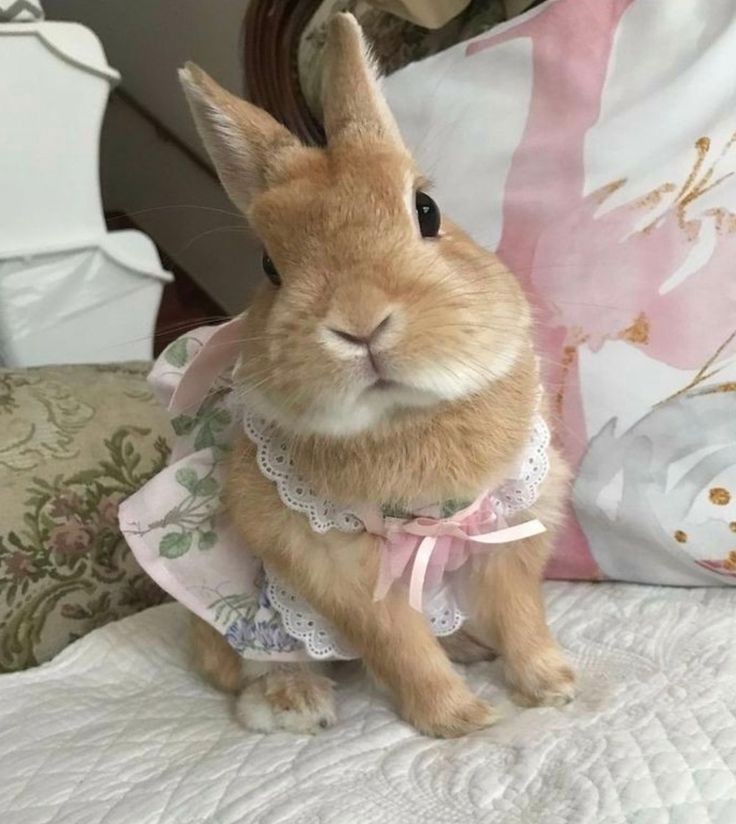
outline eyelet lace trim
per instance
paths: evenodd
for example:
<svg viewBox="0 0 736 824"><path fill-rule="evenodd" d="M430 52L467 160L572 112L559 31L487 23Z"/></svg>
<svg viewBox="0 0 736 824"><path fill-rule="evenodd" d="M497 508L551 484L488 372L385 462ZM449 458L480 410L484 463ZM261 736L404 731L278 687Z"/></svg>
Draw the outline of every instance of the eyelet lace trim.
<svg viewBox="0 0 736 824"><path fill-rule="evenodd" d="M516 477L503 482L492 495L503 503L506 515L512 515L529 509L539 498L539 490L549 471L549 462L548 449L550 442L550 431L543 417L537 416L534 420L531 437L523 454Z"/></svg>
<svg viewBox="0 0 736 824"><path fill-rule="evenodd" d="M351 533L364 531L364 525L354 514L347 510L342 510L332 503L321 499L310 486L307 481L296 473L288 442L269 421L246 411L243 422L246 436L257 446L257 461L262 474L276 484L279 495L285 506L308 516L312 529L321 535L333 529Z"/></svg>
<svg viewBox="0 0 736 824"><path fill-rule="evenodd" d="M310 657L319 660L346 660L358 657L324 618L303 600L285 586L271 572L266 571L267 580L266 589L267 596L272 605L280 614L283 625L287 634L303 643ZM424 604L424 614L430 625L433 634L438 637L451 635L461 627L467 617L460 609L451 588L447 586L442 586L426 597Z"/></svg>
<svg viewBox="0 0 736 824"><path fill-rule="evenodd" d="M271 573L267 571L266 593L269 600L273 606L280 614L283 625L287 634L303 643L310 657L320 660L331 659L352 659L357 657L339 637L327 620L285 586Z"/></svg>

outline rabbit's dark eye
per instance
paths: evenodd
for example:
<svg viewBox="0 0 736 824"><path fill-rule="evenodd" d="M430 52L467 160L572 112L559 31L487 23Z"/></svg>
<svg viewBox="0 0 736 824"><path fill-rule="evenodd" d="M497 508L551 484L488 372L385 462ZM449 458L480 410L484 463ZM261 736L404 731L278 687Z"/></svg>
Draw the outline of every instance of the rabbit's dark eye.
<svg viewBox="0 0 736 824"><path fill-rule="evenodd" d="M423 237L436 237L439 232L441 221L440 211L434 200L425 192L417 191L415 201L420 231Z"/></svg>
<svg viewBox="0 0 736 824"><path fill-rule="evenodd" d="M262 266L264 272L272 283L276 286L281 286L281 278L271 258L264 252L262 258Z"/></svg>

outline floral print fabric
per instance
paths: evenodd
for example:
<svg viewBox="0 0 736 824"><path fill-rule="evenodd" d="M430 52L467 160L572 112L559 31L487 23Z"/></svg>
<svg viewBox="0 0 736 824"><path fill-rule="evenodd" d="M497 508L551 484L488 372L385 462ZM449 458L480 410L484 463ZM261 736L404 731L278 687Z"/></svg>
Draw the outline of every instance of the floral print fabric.
<svg viewBox="0 0 736 824"><path fill-rule="evenodd" d="M71 641L103 624L162 601L165 596L138 567L117 526L117 505L163 467L168 455L168 425L146 384L147 362L97 366L50 367L22 370L0 369L0 624L0 672L22 669L48 660Z"/></svg>
<svg viewBox="0 0 736 824"><path fill-rule="evenodd" d="M248 551L221 505L226 459L235 435L242 430L242 410L238 410L230 382L230 369L216 369L214 383L208 382L201 395L179 404L182 379L209 341L208 353L228 360L227 345L221 335L240 336L232 321L219 327L204 327L188 333L170 345L157 360L149 379L159 402L170 411L175 435L170 463L124 503L119 512L120 527L140 562L156 582L195 614L215 627L239 653L254 659L293 660L308 658L300 642L285 632L280 615L268 598L265 573L259 560Z"/></svg>

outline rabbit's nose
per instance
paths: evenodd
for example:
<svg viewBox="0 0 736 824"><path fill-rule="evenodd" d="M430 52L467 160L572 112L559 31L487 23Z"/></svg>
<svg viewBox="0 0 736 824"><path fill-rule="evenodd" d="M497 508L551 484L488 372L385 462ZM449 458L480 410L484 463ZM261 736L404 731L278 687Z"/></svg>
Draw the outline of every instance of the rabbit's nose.
<svg viewBox="0 0 736 824"><path fill-rule="evenodd" d="M368 334L358 334L352 331L331 327L327 330L333 335L345 342L362 347L369 347L389 325L391 320L391 314L387 314Z"/></svg>

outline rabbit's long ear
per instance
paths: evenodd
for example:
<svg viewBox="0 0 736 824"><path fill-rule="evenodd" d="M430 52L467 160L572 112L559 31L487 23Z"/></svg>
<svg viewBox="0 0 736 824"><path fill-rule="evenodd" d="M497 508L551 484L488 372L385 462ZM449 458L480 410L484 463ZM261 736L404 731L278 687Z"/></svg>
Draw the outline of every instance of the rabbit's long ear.
<svg viewBox="0 0 736 824"><path fill-rule="evenodd" d="M395 120L381 92L376 69L369 54L361 28L352 14L340 12L329 23L325 52L322 94L324 124L329 144L354 140L369 139L387 140L403 148L403 143Z"/></svg>
<svg viewBox="0 0 736 824"><path fill-rule="evenodd" d="M194 118L196 126L224 187L232 200L241 210L246 211L254 195L260 190L268 186L269 180L277 175L289 152L300 147L300 143L289 131L263 110L233 95L222 88L205 72L191 62L178 72Z"/></svg>

